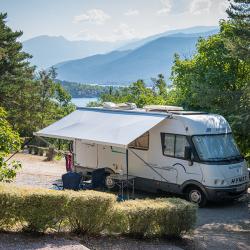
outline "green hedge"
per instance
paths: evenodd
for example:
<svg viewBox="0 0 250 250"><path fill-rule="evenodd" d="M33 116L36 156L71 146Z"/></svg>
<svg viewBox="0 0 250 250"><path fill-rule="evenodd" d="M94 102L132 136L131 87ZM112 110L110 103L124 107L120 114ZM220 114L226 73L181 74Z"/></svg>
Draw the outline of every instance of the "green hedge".
<svg viewBox="0 0 250 250"><path fill-rule="evenodd" d="M127 234L146 237L170 235L173 236L179 236L193 228L196 220L196 206L181 199L169 198L170 199L132 200L119 203L115 201L115 195L106 193L94 191L81 191L77 192L71 191L60 191L37 188L19 187L9 184L0 184L0 230L25 230L37 232L44 232L49 230L66 231L71 231L92 234L98 234L102 232L109 233Z"/></svg>
<svg viewBox="0 0 250 250"><path fill-rule="evenodd" d="M157 237L166 235L171 236L180 236L185 233L193 229L196 221L196 206L182 199L174 198L161 198L159 199L135 200L131 200L118 204L114 207L113 220L112 224L110 224L110 231L114 231L118 233L127 234L143 237L150 237L157 236Z"/></svg>
<svg viewBox="0 0 250 250"><path fill-rule="evenodd" d="M79 192L50 190L39 188L26 188L16 187L12 185L0 185L0 229L4 230L17 229L39 232L43 232L49 229L59 230L63 226L79 232L88 233L98 233L103 230L108 220L110 212L115 201L115 196L110 194L94 191L83 191ZM93 220L93 224L89 223Z"/></svg>

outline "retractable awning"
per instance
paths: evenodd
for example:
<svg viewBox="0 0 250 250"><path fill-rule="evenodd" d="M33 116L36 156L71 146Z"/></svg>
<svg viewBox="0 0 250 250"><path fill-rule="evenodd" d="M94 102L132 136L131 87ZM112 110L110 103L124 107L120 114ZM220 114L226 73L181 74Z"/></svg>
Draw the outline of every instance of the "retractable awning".
<svg viewBox="0 0 250 250"><path fill-rule="evenodd" d="M69 140L80 139L88 143L93 143L113 146L127 148L128 144L158 124L169 116L169 114L150 113L137 111L106 110L99 108L82 108L73 112L60 120L45 128L33 134L35 135L45 137L64 139Z"/></svg>

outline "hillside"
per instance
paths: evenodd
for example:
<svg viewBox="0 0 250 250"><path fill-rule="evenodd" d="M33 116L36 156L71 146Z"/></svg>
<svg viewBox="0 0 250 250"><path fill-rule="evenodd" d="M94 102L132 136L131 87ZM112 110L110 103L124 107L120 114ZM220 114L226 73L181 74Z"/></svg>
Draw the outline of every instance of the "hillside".
<svg viewBox="0 0 250 250"><path fill-rule="evenodd" d="M138 41L134 41L127 44L119 48L119 50L129 50L137 48L147 43L162 37L179 34L190 36L197 36L197 34L205 33L212 34L217 33L219 32L219 28L215 26L196 26L192 27L183 29L177 29L168 31L141 39Z"/></svg>
<svg viewBox="0 0 250 250"><path fill-rule="evenodd" d="M39 68L47 68L51 66L60 62L74 59L81 58L100 53L106 53L115 49L125 43L123 42L112 42L90 41L70 41L61 36L56 37L50 36L39 36L34 38L33 38L23 42L23 50L33 55L31 62Z"/></svg>
<svg viewBox="0 0 250 250"><path fill-rule="evenodd" d="M190 57L194 52L196 43L201 34L189 37L190 36L178 34L177 36L171 36L159 38L148 43L134 50L122 51L117 51L103 55L97 55L77 60L65 62L55 65L58 73L58 79L69 81L88 83L107 84L128 84L139 79L143 79L150 82L150 79L160 73L162 73L167 77L169 77L173 60L174 53L178 53L183 57Z"/></svg>

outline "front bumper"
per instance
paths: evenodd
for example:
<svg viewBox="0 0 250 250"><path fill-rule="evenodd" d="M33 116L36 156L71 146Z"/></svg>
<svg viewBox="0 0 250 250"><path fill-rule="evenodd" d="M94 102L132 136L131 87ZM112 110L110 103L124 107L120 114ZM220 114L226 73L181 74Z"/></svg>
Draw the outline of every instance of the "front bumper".
<svg viewBox="0 0 250 250"><path fill-rule="evenodd" d="M244 183L244 184L237 185L229 187L221 188L209 187L205 187L205 188L207 195L207 199L211 201L212 201L231 200L239 198L245 194L247 193L248 185L249 185L248 183Z"/></svg>

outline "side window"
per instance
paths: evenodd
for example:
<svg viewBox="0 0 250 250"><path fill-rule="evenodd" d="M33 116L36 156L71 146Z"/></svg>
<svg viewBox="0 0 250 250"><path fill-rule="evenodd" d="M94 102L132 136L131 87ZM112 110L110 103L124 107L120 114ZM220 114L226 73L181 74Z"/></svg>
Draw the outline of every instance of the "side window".
<svg viewBox="0 0 250 250"><path fill-rule="evenodd" d="M175 151L175 157L185 158L184 157L185 147L189 145L187 140L186 137L187 136L177 135L176 136Z"/></svg>
<svg viewBox="0 0 250 250"><path fill-rule="evenodd" d="M165 134L164 144L163 151L165 155L174 156L174 150L175 140L175 136L171 134Z"/></svg>
<svg viewBox="0 0 250 250"><path fill-rule="evenodd" d="M145 133L129 144L129 148L131 148L143 150L148 150L149 148L149 132L147 132Z"/></svg>
<svg viewBox="0 0 250 250"><path fill-rule="evenodd" d="M164 155L179 158L184 158L185 147L188 146L189 146L186 136L182 135L166 134L163 133L162 136L162 143L163 153Z"/></svg>

